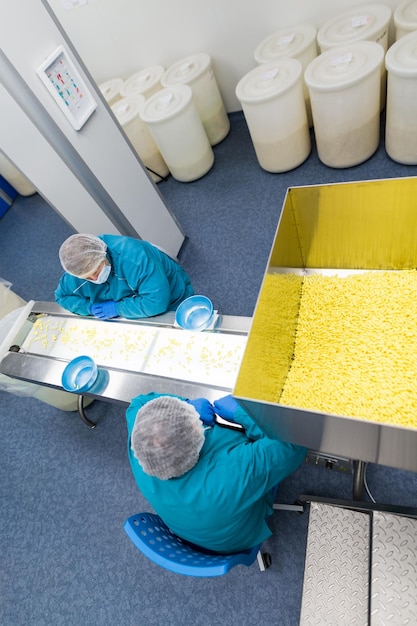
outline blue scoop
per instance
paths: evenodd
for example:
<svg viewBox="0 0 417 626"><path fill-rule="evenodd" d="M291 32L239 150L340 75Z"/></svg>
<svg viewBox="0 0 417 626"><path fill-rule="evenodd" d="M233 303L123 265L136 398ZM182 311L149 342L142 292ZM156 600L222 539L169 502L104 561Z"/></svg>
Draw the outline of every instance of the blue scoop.
<svg viewBox="0 0 417 626"><path fill-rule="evenodd" d="M184 329L189 330L200 331L205 329L211 324L213 317L213 305L210 299L202 295L193 295L184 300L178 307L176 311L175 321L177 325Z"/></svg>
<svg viewBox="0 0 417 626"><path fill-rule="evenodd" d="M62 375L62 386L66 391L80 393L87 391L96 381L98 373L97 365L91 357L82 355L72 360L66 367Z"/></svg>

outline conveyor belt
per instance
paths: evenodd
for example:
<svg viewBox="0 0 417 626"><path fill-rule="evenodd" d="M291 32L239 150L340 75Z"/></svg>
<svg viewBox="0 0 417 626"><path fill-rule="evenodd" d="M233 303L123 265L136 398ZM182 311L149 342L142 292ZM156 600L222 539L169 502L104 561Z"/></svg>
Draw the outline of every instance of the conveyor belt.
<svg viewBox="0 0 417 626"><path fill-rule="evenodd" d="M31 302L21 314L6 338L7 348L3 343L1 352L4 356L0 362L0 372L11 377L61 389L61 377L66 364L73 358L82 354L87 354L95 359L99 368L99 376L95 384L86 395L126 404L136 395L149 392L172 393L189 397L205 396L212 399L233 389L245 347L250 318L222 317L214 330L203 332L189 332L174 327L174 313L141 321L120 319L105 321L73 315L53 303L35 303ZM16 351L8 351L11 344L17 344Z"/></svg>
<svg viewBox="0 0 417 626"><path fill-rule="evenodd" d="M99 367L108 367L176 379L216 386L233 387L246 343L246 336L219 333L182 331L174 328L161 328L127 323L102 322L93 318L66 318L45 314L37 319L21 346L21 352L70 361L82 353L92 357Z"/></svg>

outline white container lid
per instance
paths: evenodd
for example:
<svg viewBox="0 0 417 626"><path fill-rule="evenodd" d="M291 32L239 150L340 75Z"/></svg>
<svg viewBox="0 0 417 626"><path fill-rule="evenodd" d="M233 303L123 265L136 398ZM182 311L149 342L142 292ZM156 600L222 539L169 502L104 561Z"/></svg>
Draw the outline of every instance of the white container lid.
<svg viewBox="0 0 417 626"><path fill-rule="evenodd" d="M396 27L400 27L408 31L417 30L417 0L405 0L400 3L394 12L394 23Z"/></svg>
<svg viewBox="0 0 417 626"><path fill-rule="evenodd" d="M255 60L259 63L264 63L285 57L296 57L307 49L316 39L317 32L315 26L308 24L301 24L296 26L278 30L274 33L266 38L256 48L254 54Z"/></svg>
<svg viewBox="0 0 417 626"><path fill-rule="evenodd" d="M167 69L161 79L161 83L165 86L180 84L190 84L200 77L211 66L211 57L206 53L199 53L185 58L184 58L172 65Z"/></svg>
<svg viewBox="0 0 417 626"><path fill-rule="evenodd" d="M411 78L417 77L417 30L404 36L392 45L387 52L385 59L386 70L402 77Z"/></svg>
<svg viewBox="0 0 417 626"><path fill-rule="evenodd" d="M285 58L260 65L246 74L239 82L236 87L236 96L240 102L247 103L266 102L287 91L300 78L302 71L302 67L301 62L296 59L290 58Z"/></svg>
<svg viewBox="0 0 417 626"><path fill-rule="evenodd" d="M123 79L119 78L114 78L99 84L99 88L102 94L107 102L111 102L116 96L119 97L120 93L120 89L123 85Z"/></svg>
<svg viewBox="0 0 417 626"><path fill-rule="evenodd" d="M146 98L142 95L136 95L132 97L127 97L120 100L110 107L111 108L117 119L119 123L123 126L127 124L131 121L137 116L138 116L146 100Z"/></svg>
<svg viewBox="0 0 417 626"><path fill-rule="evenodd" d="M392 13L391 8L383 4L373 4L369 5L359 6L323 24L319 29L317 35L317 41L321 49L327 50L328 48L360 40L375 40L380 32L387 26L391 18Z"/></svg>
<svg viewBox="0 0 417 626"><path fill-rule="evenodd" d="M155 65L144 69L137 72L128 78L124 83L120 91L121 95L125 97L136 94L144 94L153 88L158 84L165 70L163 66L159 65Z"/></svg>
<svg viewBox="0 0 417 626"><path fill-rule="evenodd" d="M331 49L316 57L308 66L303 77L309 87L320 91L334 91L351 86L359 82L374 71L383 62L384 52L383 47L374 42L366 41L361 41Z"/></svg>
<svg viewBox="0 0 417 626"><path fill-rule="evenodd" d="M173 85L173 86L162 89L148 99L140 112L140 116L143 121L150 124L154 123L156 124L162 121L172 118L176 116L185 109L192 99L192 89L187 85Z"/></svg>

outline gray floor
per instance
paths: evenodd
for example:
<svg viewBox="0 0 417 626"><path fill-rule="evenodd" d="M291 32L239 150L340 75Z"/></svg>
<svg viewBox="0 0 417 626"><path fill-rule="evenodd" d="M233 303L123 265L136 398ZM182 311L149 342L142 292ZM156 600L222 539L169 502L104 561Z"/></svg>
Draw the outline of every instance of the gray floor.
<svg viewBox="0 0 417 626"><path fill-rule="evenodd" d="M272 567L264 573L241 566L219 579L194 579L169 573L146 560L127 539L122 528L125 517L149 507L135 486L126 457L126 431L123 407L97 402L90 406L87 414L98 423L96 430L88 430L75 413L61 411L30 397L21 397L1 391L0 420L2 436L0 446L1 543L0 564L0 623L6 626L41 625L137 625L264 625L297 626L299 617L308 516L278 511L272 521L274 536L265 544L272 557ZM232 114L231 134L215 149L215 166L207 176L193 183L180 183L171 178L157 186L188 235L181 254L181 262L190 274L196 290L211 297L216 308L224 314L252 315L286 190L292 186L417 175L417 166L402 166L387 158L382 141L375 155L364 164L344 170L334 170L319 163L315 148L304 164L293 171L275 176L259 169L244 119ZM51 300L61 271L57 256L59 245L73 230L38 196L17 199L11 209L0 219L0 276L12 282L14 290L26 300ZM352 476L305 465L281 485L279 501L291 502L303 493L349 498L352 494ZM369 464L367 471L368 485L377 501L417 506L417 481L416 474Z"/></svg>

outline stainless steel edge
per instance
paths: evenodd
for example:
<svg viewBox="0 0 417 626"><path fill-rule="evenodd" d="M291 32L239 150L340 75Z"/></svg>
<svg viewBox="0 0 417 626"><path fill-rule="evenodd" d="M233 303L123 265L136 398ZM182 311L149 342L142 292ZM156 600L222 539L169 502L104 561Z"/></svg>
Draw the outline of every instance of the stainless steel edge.
<svg viewBox="0 0 417 626"><path fill-rule="evenodd" d="M203 332L220 332L244 334L248 334L252 320L252 317L223 315L220 314L213 330ZM150 326L174 327L175 323L175 311L171 311L157 316L138 319L115 318L110 321L117 324L123 323L136 324ZM54 302L35 301L31 309L34 314L40 314L61 315L65 317L73 317L78 318L79 316L64 309Z"/></svg>
<svg viewBox="0 0 417 626"><path fill-rule="evenodd" d="M162 377L154 376L106 367L100 368L97 380L90 390L82 395L105 401L123 405L128 405L135 396L152 392L173 394L188 398L205 397L211 401L230 393L231 389L224 387L209 387L201 384ZM42 357L35 355L10 352L0 362L1 373L16 379L62 390L61 380L67 361Z"/></svg>

